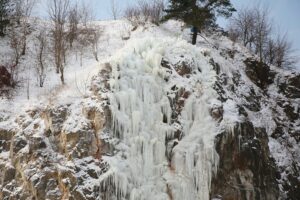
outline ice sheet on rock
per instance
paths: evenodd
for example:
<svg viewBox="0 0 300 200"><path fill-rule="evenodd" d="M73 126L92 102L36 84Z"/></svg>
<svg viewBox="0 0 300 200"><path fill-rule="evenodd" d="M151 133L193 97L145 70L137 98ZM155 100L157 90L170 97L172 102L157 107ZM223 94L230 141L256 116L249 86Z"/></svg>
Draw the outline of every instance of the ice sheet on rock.
<svg viewBox="0 0 300 200"><path fill-rule="evenodd" d="M110 165L110 169L100 180L102 187L108 187L115 188L110 198L138 200L143 199L169 199L171 194L174 200L185 199L209 199L210 184L212 175L217 169L218 157L214 149L214 137L216 133L216 125L210 116L209 109L211 102L215 102L216 92L211 88L215 81L215 73L199 49L182 40L167 38L160 39L148 38L133 41L116 55L112 60L112 78L110 82L112 92L109 96L112 119L112 136L120 139L116 148L118 152L114 157L105 157L104 160ZM172 136L176 129L171 123L172 111L168 94L171 83L179 85L183 88L189 88L194 93L187 100L179 120L183 128L183 138L173 150L171 164L166 157L166 137ZM179 63L182 54L187 55L194 72L189 79L178 76L173 70L172 75L168 74L166 68L161 67L162 58L169 59L171 64ZM168 82L164 79L168 77Z"/></svg>

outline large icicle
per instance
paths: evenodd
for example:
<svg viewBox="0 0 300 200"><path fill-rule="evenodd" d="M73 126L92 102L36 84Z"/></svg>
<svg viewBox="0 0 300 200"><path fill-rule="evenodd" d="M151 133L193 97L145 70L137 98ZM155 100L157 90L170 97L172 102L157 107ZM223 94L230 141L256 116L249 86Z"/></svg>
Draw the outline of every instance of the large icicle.
<svg viewBox="0 0 300 200"><path fill-rule="evenodd" d="M216 169L218 157L214 149L215 124L209 114L209 103L216 96L211 86L215 81L215 74L199 49L188 44L184 41L167 38L160 39L148 38L132 42L113 58L112 64L113 68L112 77L110 83L112 91L109 97L112 116L112 137L118 138L117 151L116 155L112 157L103 157L112 167L101 179L101 185L111 184L115 191L110 198L136 200L149 199L162 200L172 198L176 200L188 199L186 200L198 199L205 200L209 199L209 193L212 174ZM171 164L166 157L166 138L174 135L175 129L171 122L172 111L168 95L171 84L176 84L181 87L188 88L193 92L186 102L179 120L183 127L183 137L172 151ZM180 77L177 73L168 74L167 69L161 66L161 59L166 57L175 62L172 58L179 59L183 54L189 56L192 60L196 61L193 66L196 72L189 78ZM201 74L197 69L201 67Z"/></svg>

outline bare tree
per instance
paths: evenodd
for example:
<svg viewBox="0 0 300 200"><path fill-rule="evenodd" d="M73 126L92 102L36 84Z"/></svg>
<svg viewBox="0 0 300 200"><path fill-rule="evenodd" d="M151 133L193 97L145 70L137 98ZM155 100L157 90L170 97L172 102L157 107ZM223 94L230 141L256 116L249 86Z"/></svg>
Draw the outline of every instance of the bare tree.
<svg viewBox="0 0 300 200"><path fill-rule="evenodd" d="M78 26L80 22L81 18L80 12L78 6L77 2L70 10L69 12L68 19L69 28L68 31L68 38L70 46L72 49L73 41L77 39L78 31Z"/></svg>
<svg viewBox="0 0 300 200"><path fill-rule="evenodd" d="M233 16L230 26L229 34L231 37L231 38L235 40L238 37L240 37L244 46L247 47L253 43L254 41L254 36L253 31L255 28L255 17L254 13L252 9L241 9L237 14L234 18Z"/></svg>
<svg viewBox="0 0 300 200"><path fill-rule="evenodd" d="M40 31L40 32L36 38L37 43L36 44L36 62L37 60L36 69L38 82L40 87L43 87L45 79L46 79L46 58L47 40L46 33L42 31Z"/></svg>
<svg viewBox="0 0 300 200"><path fill-rule="evenodd" d="M9 28L8 32L9 31L8 37L9 37L10 46L13 52L12 55L12 59L14 63L15 66L19 65L21 56L22 56L21 53L23 44L22 43L23 41L21 35L19 31L16 27L17 26L13 25Z"/></svg>
<svg viewBox="0 0 300 200"><path fill-rule="evenodd" d="M60 73L60 78L63 85L65 83L64 78L64 70L66 58L66 52L67 48L66 39L66 30L65 32L66 27L65 27L69 11L70 5L70 0L49 0L48 3L48 12L49 16L53 23L52 35L54 44L53 48L53 52L55 60L56 70L57 73Z"/></svg>
<svg viewBox="0 0 300 200"><path fill-rule="evenodd" d="M293 54L292 44L288 40L286 34L282 36L281 34L274 34L273 24L269 17L269 11L267 8L263 8L259 6L255 6L257 7L243 9L237 12L237 16L233 18L230 24L229 29L229 35L233 41L240 41L244 46L249 48L252 52L258 55L261 62L263 62L274 65L278 67L291 67L295 62L295 58Z"/></svg>
<svg viewBox="0 0 300 200"><path fill-rule="evenodd" d="M270 37L267 41L264 52L265 62L269 64L274 64L276 55L275 51L276 47L275 41L271 38Z"/></svg>
<svg viewBox="0 0 300 200"><path fill-rule="evenodd" d="M270 21L269 18L268 13L269 13L268 9L260 9L259 7L254 10L255 16L255 21L254 36L255 52L259 57L261 62L264 62L264 49L272 30L272 26Z"/></svg>
<svg viewBox="0 0 300 200"><path fill-rule="evenodd" d="M273 63L270 63L280 68L285 67L283 68L288 68L292 66L296 63L296 59L295 56L293 56L294 51L292 47L292 43L287 39L287 34L282 35L282 36L278 34L277 39L276 37L275 43L274 54L275 54Z"/></svg>
<svg viewBox="0 0 300 200"><path fill-rule="evenodd" d="M7 69L8 69L11 76L11 81L10 85L13 87L14 87L18 84L19 80L19 73L20 67L19 67L21 56L21 52L23 44L22 43L22 39L19 31L13 23L12 27L11 25L8 30L9 34L7 34L7 35L9 39L10 47L12 51L9 57L10 57L8 63L7 65L6 63Z"/></svg>
<svg viewBox="0 0 300 200"><path fill-rule="evenodd" d="M152 10L151 15L152 17L151 22L158 25L163 16L163 15L165 8L165 4L164 0L154 0L152 6Z"/></svg>
<svg viewBox="0 0 300 200"><path fill-rule="evenodd" d="M35 0L13 0L13 2L15 5L15 9L14 18L17 23L20 27L20 32L22 33L21 37L22 43L22 50L21 55L25 55L26 51L27 42L27 38L30 33L30 24L29 22L32 11L37 1Z"/></svg>
<svg viewBox="0 0 300 200"><path fill-rule="evenodd" d="M82 67L82 59L84 52L85 49L90 48L92 49L92 52L97 62L98 61L99 61L98 57L99 45L99 40L103 32L101 27L94 27L90 28L82 28L79 32L77 42L77 49L79 50L80 54L80 62Z"/></svg>
<svg viewBox="0 0 300 200"><path fill-rule="evenodd" d="M86 35L85 28L84 30L80 30L78 35L76 44L76 48L79 52L80 56L80 65L82 68L83 64L83 56L85 48L88 46L88 40Z"/></svg>
<svg viewBox="0 0 300 200"><path fill-rule="evenodd" d="M103 31L99 28L98 28L94 30L92 34L91 42L94 58L95 56L96 61L99 61L98 57L99 45L99 40L101 36L102 32Z"/></svg>
<svg viewBox="0 0 300 200"><path fill-rule="evenodd" d="M118 18L119 14L121 11L119 7L119 3L118 5L117 0L111 0L111 13L113 17L114 21L115 20Z"/></svg>
<svg viewBox="0 0 300 200"><path fill-rule="evenodd" d="M90 6L83 2L82 3L80 6L80 9L79 10L81 18L81 23L84 25L82 26L88 27L88 22L92 21L95 18L93 10Z"/></svg>

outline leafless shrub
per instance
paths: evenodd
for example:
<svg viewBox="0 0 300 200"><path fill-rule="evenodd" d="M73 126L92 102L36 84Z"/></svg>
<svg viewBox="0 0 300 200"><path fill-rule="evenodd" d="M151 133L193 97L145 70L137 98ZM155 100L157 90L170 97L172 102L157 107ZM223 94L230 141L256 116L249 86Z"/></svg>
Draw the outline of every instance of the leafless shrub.
<svg viewBox="0 0 300 200"><path fill-rule="evenodd" d="M163 15L164 5L164 1L162 0L155 0L151 2L149 2L145 0L139 0L137 4L133 6L129 7L125 10L125 16L134 26L143 25L147 22L149 21L150 22L158 25Z"/></svg>
<svg viewBox="0 0 300 200"><path fill-rule="evenodd" d="M154 0L154 1L150 3L145 1L140 0L139 5L140 3L140 8L142 12L142 13L145 17L146 20L148 20L153 23L158 25L163 15L163 11L165 6L164 5L164 1L162 0Z"/></svg>
<svg viewBox="0 0 300 200"><path fill-rule="evenodd" d="M130 7L126 8L126 9L124 14L127 20L131 22L133 26L144 25L145 23L144 19L143 21L142 18L141 13L138 7Z"/></svg>
<svg viewBox="0 0 300 200"><path fill-rule="evenodd" d="M76 89L79 95L85 98L89 97L88 96L89 89L90 79L90 74L89 74L83 79L81 81L77 80L77 76L75 73L75 81Z"/></svg>

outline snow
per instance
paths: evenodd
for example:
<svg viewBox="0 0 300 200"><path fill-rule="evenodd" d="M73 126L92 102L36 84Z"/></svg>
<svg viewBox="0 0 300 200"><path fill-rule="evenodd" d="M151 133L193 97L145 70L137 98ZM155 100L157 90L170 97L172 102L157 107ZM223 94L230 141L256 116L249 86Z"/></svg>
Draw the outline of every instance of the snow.
<svg viewBox="0 0 300 200"><path fill-rule="evenodd" d="M125 25L129 26L129 22L119 21L111 22L105 21L95 22L93 26L102 28L104 30L99 42L99 63L94 58L90 48L86 49L83 56L83 66L80 65L80 61L77 48L68 52L67 60L67 64L65 68L65 85L61 84L59 75L55 73L55 68L53 63L49 62L47 64L47 72L44 87L40 88L38 85L37 77L35 67L35 56L34 51L35 47L35 43L34 39L39 30L43 29L48 33L50 24L43 21L36 21L33 28L35 30L30 36L28 40L29 42L27 50L28 53L22 58L20 66L19 75L20 82L13 96L13 100L9 99L0 99L0 110L6 110L6 108L11 108L8 110L16 115L22 111L41 105L54 104L66 104L70 103L89 95L89 87L92 77L98 73L102 67L103 64L108 60L115 50L123 46L124 42L121 37L120 32ZM1 47L6 47L1 49L0 53L3 59L1 60L0 64L5 64L10 63L9 52L10 46L9 48L8 38L4 38L4 40L0 40ZM29 84L29 94L27 91L27 87ZM51 52L47 52L49 57Z"/></svg>
<svg viewBox="0 0 300 200"><path fill-rule="evenodd" d="M233 100L229 99L224 103L223 104L224 113L223 118L223 123L228 126L234 126L236 122L240 122L241 121L240 117L241 118L238 111L237 105Z"/></svg>

